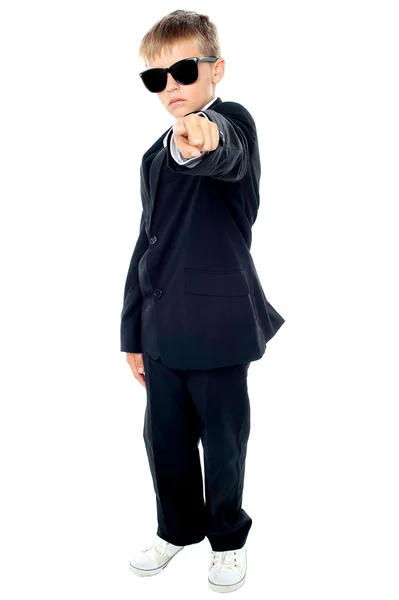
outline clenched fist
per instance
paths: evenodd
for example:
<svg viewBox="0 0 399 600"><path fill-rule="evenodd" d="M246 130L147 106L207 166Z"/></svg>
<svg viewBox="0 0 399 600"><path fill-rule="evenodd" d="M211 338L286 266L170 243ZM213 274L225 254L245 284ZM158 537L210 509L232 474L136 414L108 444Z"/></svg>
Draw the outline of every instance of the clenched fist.
<svg viewBox="0 0 399 600"><path fill-rule="evenodd" d="M183 117L177 118L173 128L173 133L176 144L183 157L187 159L200 156L202 152L215 150L219 144L219 130L217 124L210 121L205 117L193 113Z"/></svg>

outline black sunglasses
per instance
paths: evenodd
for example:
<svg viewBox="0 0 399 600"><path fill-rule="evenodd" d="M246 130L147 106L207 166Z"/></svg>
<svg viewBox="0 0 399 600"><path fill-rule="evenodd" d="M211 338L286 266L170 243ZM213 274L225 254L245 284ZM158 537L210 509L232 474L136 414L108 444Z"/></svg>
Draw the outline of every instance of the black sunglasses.
<svg viewBox="0 0 399 600"><path fill-rule="evenodd" d="M157 93L162 91L165 89L167 82L167 74L169 71L177 83L184 85L188 85L194 83L198 77L198 62L214 62L219 58L215 56L213 57L196 57L188 58L178 61L168 68L151 68L144 71L139 74L145 86L150 92Z"/></svg>

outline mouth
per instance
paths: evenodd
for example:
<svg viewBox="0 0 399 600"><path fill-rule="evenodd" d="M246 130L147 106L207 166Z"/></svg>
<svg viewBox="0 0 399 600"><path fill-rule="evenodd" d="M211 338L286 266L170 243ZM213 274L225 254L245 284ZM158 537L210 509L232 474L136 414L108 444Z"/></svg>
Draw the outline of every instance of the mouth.
<svg viewBox="0 0 399 600"><path fill-rule="evenodd" d="M186 100L180 99L175 99L170 102L170 105L179 104L180 104Z"/></svg>

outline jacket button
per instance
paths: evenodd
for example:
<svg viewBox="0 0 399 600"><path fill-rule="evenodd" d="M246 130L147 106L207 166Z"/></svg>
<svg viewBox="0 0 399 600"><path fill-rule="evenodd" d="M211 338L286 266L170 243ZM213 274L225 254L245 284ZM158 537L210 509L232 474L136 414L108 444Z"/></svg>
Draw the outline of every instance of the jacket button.
<svg viewBox="0 0 399 600"><path fill-rule="evenodd" d="M157 296L155 297L160 298L162 294L163 293L161 289L155 289L154 292L154 296Z"/></svg>
<svg viewBox="0 0 399 600"><path fill-rule="evenodd" d="M158 238L156 237L158 236L152 236L150 239L150 243L153 244L155 244L156 243Z"/></svg>

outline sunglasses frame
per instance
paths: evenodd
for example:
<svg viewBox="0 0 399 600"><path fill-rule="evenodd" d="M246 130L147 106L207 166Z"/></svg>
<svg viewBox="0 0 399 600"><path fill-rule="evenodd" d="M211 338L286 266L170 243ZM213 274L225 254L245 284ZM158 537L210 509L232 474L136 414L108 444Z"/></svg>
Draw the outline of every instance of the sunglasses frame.
<svg viewBox="0 0 399 600"><path fill-rule="evenodd" d="M148 89L144 81L143 76L146 73L153 71L163 72L166 76L165 81L165 86L160 90L156 92L152 92L152 90L147 90L154 93L158 93L162 91L166 88L167 82L167 73L170 72L175 81L181 85L192 85L190 84L185 84L179 81L174 77L173 72L174 67L179 63L186 61L195 61L197 68L197 77L192 83L198 80L198 62L214 62L220 57L212 56L210 57L191 57L179 60L168 68L151 68L141 72L139 74L146 88Z"/></svg>

